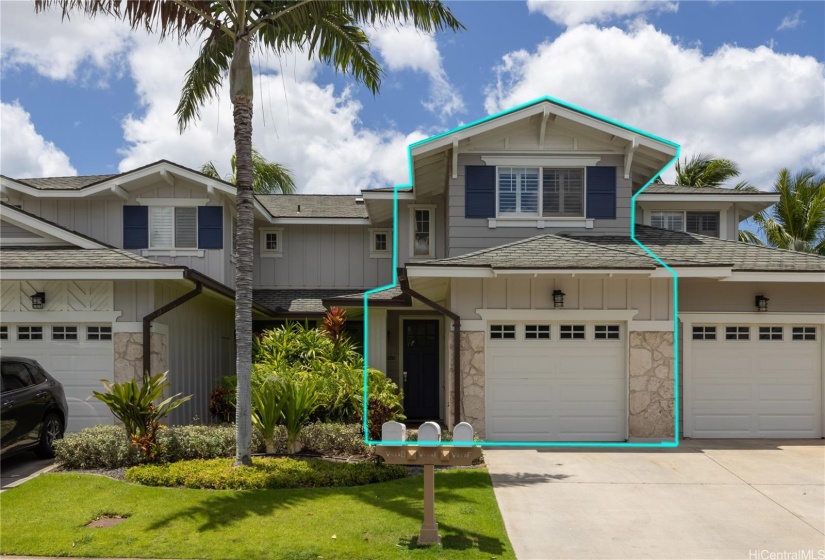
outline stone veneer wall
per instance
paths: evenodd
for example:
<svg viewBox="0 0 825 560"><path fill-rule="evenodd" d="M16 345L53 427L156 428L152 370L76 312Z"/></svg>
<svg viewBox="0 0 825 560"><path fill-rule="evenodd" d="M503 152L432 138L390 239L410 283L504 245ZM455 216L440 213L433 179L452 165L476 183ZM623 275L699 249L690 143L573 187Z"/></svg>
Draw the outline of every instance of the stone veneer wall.
<svg viewBox="0 0 825 560"><path fill-rule="evenodd" d="M460 335L461 397L461 420L470 423L480 438L485 438L485 357L484 353L485 339L485 331L462 331ZM450 333L448 353L448 383L447 418L448 425L453 426L453 408L454 396L452 359L453 353L453 337Z"/></svg>
<svg viewBox="0 0 825 560"><path fill-rule="evenodd" d="M138 381L142 380L143 337L141 333L128 333L121 332L113 334L114 358L114 379L118 384L134 379ZM167 335L159 333L151 333L150 369L152 374L167 371L168 367L168 356Z"/></svg>
<svg viewBox="0 0 825 560"><path fill-rule="evenodd" d="M673 389L674 371L673 361L674 353L674 340L672 332L643 331L645 332L630 332L629 379L629 437L644 438L673 437L674 429L674 393Z"/></svg>

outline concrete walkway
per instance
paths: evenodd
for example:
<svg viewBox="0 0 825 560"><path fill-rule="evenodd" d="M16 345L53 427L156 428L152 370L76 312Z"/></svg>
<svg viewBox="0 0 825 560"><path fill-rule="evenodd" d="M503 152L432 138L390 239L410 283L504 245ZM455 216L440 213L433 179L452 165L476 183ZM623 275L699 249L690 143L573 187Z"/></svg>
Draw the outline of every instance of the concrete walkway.
<svg viewBox="0 0 825 560"><path fill-rule="evenodd" d="M502 450L484 451L508 534L519 560L558 559L742 559L793 558L781 554L805 551L798 558L825 558L825 444L822 440L788 441L754 440L691 440L672 450Z"/></svg>

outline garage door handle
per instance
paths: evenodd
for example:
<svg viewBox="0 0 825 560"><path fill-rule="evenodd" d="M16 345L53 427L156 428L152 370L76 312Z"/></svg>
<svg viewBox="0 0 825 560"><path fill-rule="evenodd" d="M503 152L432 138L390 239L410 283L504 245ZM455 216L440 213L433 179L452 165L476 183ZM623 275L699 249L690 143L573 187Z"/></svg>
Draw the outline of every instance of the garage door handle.
<svg viewBox="0 0 825 560"><path fill-rule="evenodd" d="M36 393L36 397L40 397L44 396L48 394L48 391L43 390L45 391L40 391Z"/></svg>
<svg viewBox="0 0 825 560"><path fill-rule="evenodd" d="M16 402L13 400L2 401L2 406L4 407L13 405Z"/></svg>

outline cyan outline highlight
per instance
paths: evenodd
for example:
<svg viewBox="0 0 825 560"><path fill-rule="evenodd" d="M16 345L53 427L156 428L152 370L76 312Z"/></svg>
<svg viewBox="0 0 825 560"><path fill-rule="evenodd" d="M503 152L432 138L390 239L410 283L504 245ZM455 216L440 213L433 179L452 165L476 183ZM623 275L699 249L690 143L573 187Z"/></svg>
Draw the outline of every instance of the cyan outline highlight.
<svg viewBox="0 0 825 560"><path fill-rule="evenodd" d="M635 237L636 198L665 170L677 161L681 152L680 145L642 130L549 96L544 96L408 145L408 183L393 186L392 283L365 291L363 298L364 310L363 351L364 357L363 380L363 420L364 440L367 445L418 445L418 442L370 440L368 424L369 314L369 295L396 287L398 283L397 271L398 259L398 190L413 188L414 175L412 149L438 139L518 111L545 101L561 106L587 116L641 135L676 148L676 155L631 198L630 236L633 241L673 276L674 370L674 436L672 441L648 442L502 442L493 441L467 442L438 442L427 446L460 447L478 446L499 447L591 447L614 448L673 448L679 446L679 365L678 274L654 253Z"/></svg>

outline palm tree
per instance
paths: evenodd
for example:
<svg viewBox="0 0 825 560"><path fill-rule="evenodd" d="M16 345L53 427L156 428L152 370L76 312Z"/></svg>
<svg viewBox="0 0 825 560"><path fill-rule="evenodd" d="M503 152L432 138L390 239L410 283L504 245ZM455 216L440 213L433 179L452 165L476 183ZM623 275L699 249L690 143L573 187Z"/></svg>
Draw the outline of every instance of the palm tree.
<svg viewBox="0 0 825 560"><path fill-rule="evenodd" d="M127 20L132 28L159 34L161 39L172 37L180 41L194 36L203 39L198 57L186 74L176 116L181 131L198 117L203 104L217 95L224 80L228 77L230 98L233 105L235 151L236 156L237 254L235 285L235 313L237 389L237 444L236 465L251 465L251 401L250 380L252 352L253 213L253 169L252 146L253 78L250 51L254 47L280 54L292 51L302 51L341 72L350 74L375 94L379 90L382 68L369 51L369 41L364 31L367 26L407 23L422 31L459 30L464 27L439 0L401 0L392 2L377 0L276 0L36 0L35 7L37 13L58 5L65 19L77 10L91 17L103 14Z"/></svg>
<svg viewBox="0 0 825 560"><path fill-rule="evenodd" d="M293 194L296 189L291 172L286 166L269 161L253 148L252 153L253 175L253 192L257 194ZM200 173L218 179L222 178L213 162L209 161L201 166ZM233 154L230 161L232 173L225 176L225 181L236 185L237 180L237 157Z"/></svg>
<svg viewBox="0 0 825 560"><path fill-rule="evenodd" d="M769 246L796 251L825 255L825 175L819 174L812 170L806 169L794 174L787 168L783 168L778 174L774 184L774 192L779 194L780 200L769 213L764 211L755 215L753 219ZM740 241L763 245L767 244L754 233L749 231L740 231Z"/></svg>
<svg viewBox="0 0 825 560"><path fill-rule="evenodd" d="M720 187L727 181L740 175L740 171L737 164L730 160L715 157L706 153L694 154L689 160L686 156L683 162L677 161L675 166L676 174L676 185L700 187Z"/></svg>

